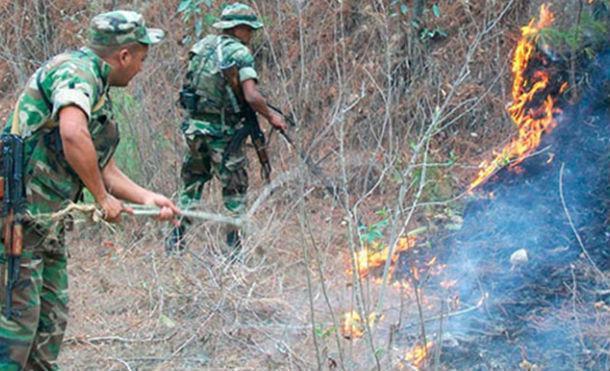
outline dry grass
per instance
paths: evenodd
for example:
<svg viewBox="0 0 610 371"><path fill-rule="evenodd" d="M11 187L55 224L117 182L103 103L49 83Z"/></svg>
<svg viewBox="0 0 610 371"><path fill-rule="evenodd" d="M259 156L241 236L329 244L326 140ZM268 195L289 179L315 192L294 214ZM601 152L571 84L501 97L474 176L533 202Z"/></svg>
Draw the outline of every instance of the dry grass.
<svg viewBox="0 0 610 371"><path fill-rule="evenodd" d="M123 233L85 241L79 238L71 241L70 275L71 279L71 320L66 342L60 360L66 369L124 369L124 364L129 364L132 369L269 368L310 369L316 364L306 280L306 268L314 278L311 292L318 331L317 341L326 366L340 361L335 336L339 336L346 368L359 369L370 362L364 340L348 340L339 335L321 291L317 263L324 274L326 288L334 316L338 317L353 307L352 290L346 279L347 260L342 247L345 241L329 241L330 245L318 247L316 262L305 263L298 247L301 243L298 230L284 231L281 242L274 233L254 234L245 245L250 252L247 263L227 265L214 227L201 226L190 237L190 251L183 256L165 257L160 237L154 226L129 223L129 237ZM398 291L390 296L384 316L376 330L379 337L388 340L392 324L399 323L400 314L414 313L413 298ZM410 343L403 341L401 345L391 345L393 353L388 365L399 365ZM316 220L323 232L338 235L339 226L335 221ZM372 296L379 292L375 285L369 281ZM402 318L403 323L415 322L414 318Z"/></svg>

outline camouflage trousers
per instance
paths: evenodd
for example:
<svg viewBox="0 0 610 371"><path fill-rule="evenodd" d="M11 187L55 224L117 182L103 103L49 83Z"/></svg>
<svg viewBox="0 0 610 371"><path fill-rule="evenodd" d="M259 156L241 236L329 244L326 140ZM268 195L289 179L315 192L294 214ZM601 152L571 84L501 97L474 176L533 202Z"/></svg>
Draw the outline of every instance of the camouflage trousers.
<svg viewBox="0 0 610 371"><path fill-rule="evenodd" d="M227 157L226 161L223 160L230 137L219 138L206 135L187 135L186 139L189 149L182 164L181 175L183 186L180 195L180 208L186 208L200 201L204 185L215 176L220 180L222 187L222 195L225 208L232 214L237 215L243 213L246 207L246 202L248 185L247 160L242 148Z"/></svg>
<svg viewBox="0 0 610 371"><path fill-rule="evenodd" d="M68 316L68 291L67 256L62 231L57 238L48 239L47 234L36 230L30 224L24 227L24 251L21 259L18 285L13 291L13 308L18 312L8 320L4 314L0 314L0 370L55 370L60 368L55 364L65 332ZM7 265L3 245L0 257L0 270L3 284L0 290L0 298L3 310L6 304L5 279Z"/></svg>

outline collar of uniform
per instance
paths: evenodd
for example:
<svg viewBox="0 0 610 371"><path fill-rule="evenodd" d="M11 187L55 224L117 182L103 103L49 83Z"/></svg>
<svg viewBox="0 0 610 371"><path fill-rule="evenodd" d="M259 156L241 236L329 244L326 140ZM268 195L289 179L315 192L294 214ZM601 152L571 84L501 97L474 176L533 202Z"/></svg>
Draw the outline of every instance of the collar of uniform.
<svg viewBox="0 0 610 371"><path fill-rule="evenodd" d="M234 36L229 34L223 33L218 35L222 38L228 38L232 40L241 44L244 44L241 40Z"/></svg>
<svg viewBox="0 0 610 371"><path fill-rule="evenodd" d="M84 54L88 56L93 60L105 85L107 84L108 76L112 68L110 64L105 61L94 52L94 51L87 47L84 47L80 49Z"/></svg>

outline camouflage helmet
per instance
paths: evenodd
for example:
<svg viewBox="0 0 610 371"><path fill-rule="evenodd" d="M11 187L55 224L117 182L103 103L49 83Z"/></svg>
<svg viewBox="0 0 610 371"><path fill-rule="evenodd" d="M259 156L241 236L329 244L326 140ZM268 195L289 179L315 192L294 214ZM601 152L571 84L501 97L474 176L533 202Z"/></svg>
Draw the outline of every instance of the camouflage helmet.
<svg viewBox="0 0 610 371"><path fill-rule="evenodd" d="M96 46L119 46L135 42L137 42L148 45L160 42L165 37L165 33L162 29L146 28L144 19L142 15L136 12L130 11L119 10L100 14L94 17L91 21L89 29L89 45Z"/></svg>
<svg viewBox="0 0 610 371"><path fill-rule="evenodd" d="M219 21L213 24L213 27L220 29L229 29L241 25L245 25L255 29L263 27L263 23L259 21L257 16L253 9L249 6L241 3L234 3L224 8Z"/></svg>

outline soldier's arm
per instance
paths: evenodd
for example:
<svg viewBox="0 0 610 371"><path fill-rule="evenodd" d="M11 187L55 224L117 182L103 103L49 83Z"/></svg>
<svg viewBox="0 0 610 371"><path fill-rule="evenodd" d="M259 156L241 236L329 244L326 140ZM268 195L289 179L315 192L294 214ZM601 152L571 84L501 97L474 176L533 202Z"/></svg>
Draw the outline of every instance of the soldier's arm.
<svg viewBox="0 0 610 371"><path fill-rule="evenodd" d="M248 79L241 83L245 101L249 104L252 109L267 119L270 124L276 128L282 130L286 130L287 126L282 117L271 110L269 108L264 98L257 88L256 80L252 79Z"/></svg>
<svg viewBox="0 0 610 371"><path fill-rule="evenodd" d="M112 158L102 171L102 176L105 184L111 194L116 197L134 203L155 206L160 208L159 219L164 220L169 220L179 214L179 210L172 201L164 196L147 189L137 184L121 171L116 164L115 160Z"/></svg>
<svg viewBox="0 0 610 371"><path fill-rule="evenodd" d="M239 73L239 77L244 99L251 108L266 119L274 127L281 130L286 130L287 126L282 117L269 109L264 98L257 88L258 75L255 68L255 61L249 49L244 46L240 46L231 54L231 58L237 66Z"/></svg>
<svg viewBox="0 0 610 371"><path fill-rule="evenodd" d="M61 109L58 114L59 118L59 129L63 145L63 149L66 160L92 194L97 202L102 206L108 220L113 221L118 220L120 214L123 210L123 205L108 193L104 184L97 160L97 156L91 136L88 129L88 122L87 115L79 108L75 106L68 106Z"/></svg>

